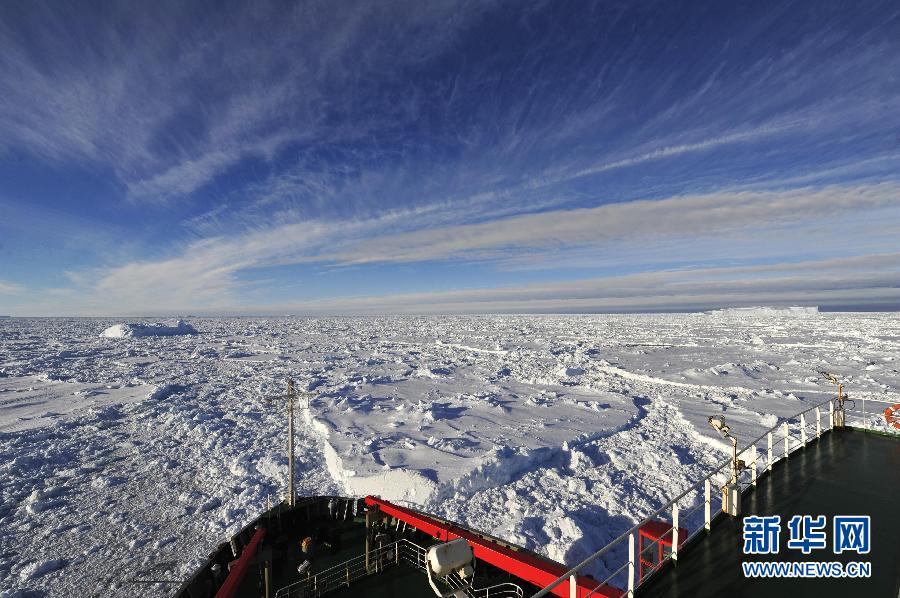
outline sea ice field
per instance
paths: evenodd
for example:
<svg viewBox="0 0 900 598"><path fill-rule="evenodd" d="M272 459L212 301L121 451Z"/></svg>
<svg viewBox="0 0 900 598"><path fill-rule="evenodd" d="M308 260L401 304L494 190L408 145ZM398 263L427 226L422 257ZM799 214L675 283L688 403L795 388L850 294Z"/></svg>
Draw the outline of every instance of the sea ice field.
<svg viewBox="0 0 900 598"><path fill-rule="evenodd" d="M0 596L169 596L212 549L285 493L287 474L284 388L288 376L311 395L297 404L298 494L377 495L458 521L572 564L601 547L727 458L730 445L706 425L709 415L724 415L739 440L749 440L777 422L833 395L836 388L818 373L824 369L842 377L850 398L900 401L900 314L818 313L813 310L739 310L705 314L530 316L189 318L171 325L153 326L156 320L0 318ZM878 406L867 414L869 426L885 428Z"/></svg>

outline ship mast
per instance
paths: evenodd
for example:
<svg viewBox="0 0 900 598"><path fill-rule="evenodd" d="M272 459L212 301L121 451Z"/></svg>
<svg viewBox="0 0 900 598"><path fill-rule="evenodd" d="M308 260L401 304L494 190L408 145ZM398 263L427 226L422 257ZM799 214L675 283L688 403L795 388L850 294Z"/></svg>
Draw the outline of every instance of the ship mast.
<svg viewBox="0 0 900 598"><path fill-rule="evenodd" d="M288 391L287 395L288 403L288 409L287 413L288 419L288 463L289 467L288 494L288 504L291 508L295 506L295 475L294 452L294 382L292 378L288 378Z"/></svg>

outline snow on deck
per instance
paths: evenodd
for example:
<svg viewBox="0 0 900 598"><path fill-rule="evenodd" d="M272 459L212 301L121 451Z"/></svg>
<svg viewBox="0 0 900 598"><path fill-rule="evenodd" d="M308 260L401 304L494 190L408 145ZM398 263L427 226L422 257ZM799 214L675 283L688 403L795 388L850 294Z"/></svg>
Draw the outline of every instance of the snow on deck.
<svg viewBox="0 0 900 598"><path fill-rule="evenodd" d="M299 493L375 494L415 505L571 563L609 541L702 475L727 454L728 447L705 423L710 414L724 414L738 438L748 440L778 420L835 392L817 373L825 368L844 377L851 398L876 397L899 401L900 317L892 314L805 314L798 318L760 313L738 318L719 315L347 318L250 318L192 319L198 335L122 337L113 342L98 335L116 322L92 319L3 319L0 323L0 574L4 589L78 595L84 587L101 587L121 596L168 596L171 586L128 583L134 579L182 579L227 535L245 524L283 491L286 479L284 420L284 381L289 375L316 394L309 411L301 411L297 435Z"/></svg>

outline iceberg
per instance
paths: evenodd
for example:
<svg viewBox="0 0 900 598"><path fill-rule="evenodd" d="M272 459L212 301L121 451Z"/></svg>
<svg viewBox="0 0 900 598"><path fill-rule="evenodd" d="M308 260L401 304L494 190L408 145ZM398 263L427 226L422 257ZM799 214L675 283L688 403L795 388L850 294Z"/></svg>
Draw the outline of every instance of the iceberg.
<svg viewBox="0 0 900 598"><path fill-rule="evenodd" d="M105 329L99 336L103 338L126 338L158 336L193 335L198 333L194 327L183 320L179 319L171 323L158 323L154 324L138 323L122 323L111 326Z"/></svg>

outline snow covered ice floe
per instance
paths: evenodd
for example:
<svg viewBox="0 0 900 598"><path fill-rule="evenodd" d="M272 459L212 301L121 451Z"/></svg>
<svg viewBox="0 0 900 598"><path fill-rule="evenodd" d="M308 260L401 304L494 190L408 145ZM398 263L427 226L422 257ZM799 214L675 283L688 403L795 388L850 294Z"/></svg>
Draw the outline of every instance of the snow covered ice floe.
<svg viewBox="0 0 900 598"><path fill-rule="evenodd" d="M170 323L157 323L153 324L139 323L122 323L111 326L102 331L100 336L104 338L129 338L138 337L161 336L190 335L197 334L197 330L194 327L183 320L179 319Z"/></svg>
<svg viewBox="0 0 900 598"><path fill-rule="evenodd" d="M423 379L394 362L375 368L374 380L361 380L337 392L319 396L314 412L305 410L312 428L321 436L329 470L353 495L378 494L387 499L423 504L440 495L452 494L457 486L471 487L493 483L485 475L508 475L542 460L540 448L551 446L557 447L570 440L601 434L620 427L638 413L631 399L621 394L555 384L523 384L513 379L491 380L492 370L474 364L457 366L452 376L434 376L429 373L444 368L423 367L429 374Z"/></svg>
<svg viewBox="0 0 900 598"><path fill-rule="evenodd" d="M133 403L146 399L153 390L153 386L130 381L101 383L86 383L68 380L51 380L45 375L27 375L29 376L0 377L0 433L51 426L62 420L73 417L92 409L96 409L111 405Z"/></svg>

